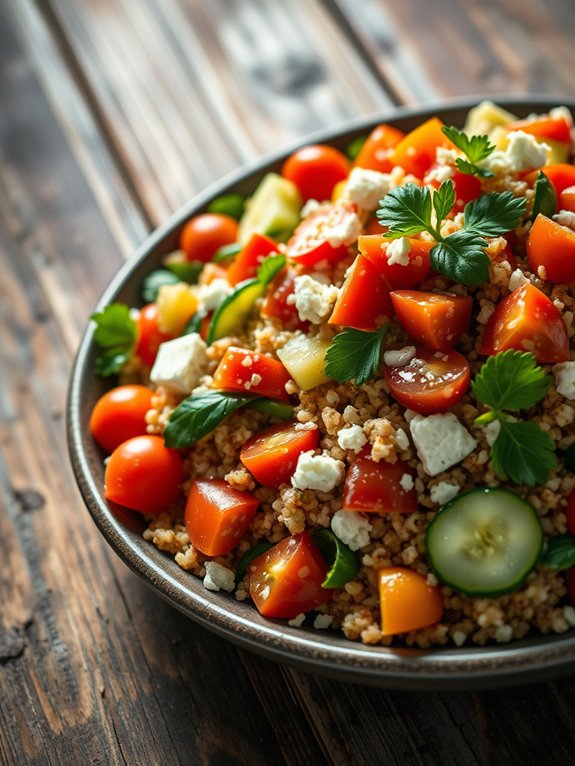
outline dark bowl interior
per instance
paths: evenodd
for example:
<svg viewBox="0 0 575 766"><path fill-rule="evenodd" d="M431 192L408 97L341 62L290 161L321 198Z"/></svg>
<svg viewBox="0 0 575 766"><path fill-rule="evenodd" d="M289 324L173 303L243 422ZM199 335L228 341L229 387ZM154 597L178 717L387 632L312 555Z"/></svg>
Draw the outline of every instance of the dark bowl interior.
<svg viewBox="0 0 575 766"><path fill-rule="evenodd" d="M287 626L287 622L266 620L249 604L236 601L232 595L205 590L201 581L180 568L175 562L142 538L143 521L137 514L109 505L103 497L103 455L91 439L88 427L90 412L96 400L111 384L93 375L95 351L91 325L86 331L77 355L70 382L67 411L68 442L73 469L81 492L88 509L105 539L128 566L162 597L198 623L243 647L275 660L342 680L384 687L423 690L481 688L516 684L549 678L575 671L575 630L560 636L535 636L509 645L468 648L437 648L429 650L367 646L347 640L339 633ZM261 178L269 171L278 169L283 158L293 151L294 146L232 174L208 189L180 210L162 227L153 233L119 272L101 298L98 309L115 300L134 305L141 304L139 288L144 276L159 265L162 257L177 247L179 231L188 217L203 211L213 198L227 192L251 193ZM462 125L467 111L478 99L445 102L416 109L399 109L355 122L337 130L316 134L299 143L328 142L341 148L379 122L390 122L406 132L435 113L449 124ZM520 116L545 111L561 102L574 109L575 103L541 98L496 99L503 106Z"/></svg>

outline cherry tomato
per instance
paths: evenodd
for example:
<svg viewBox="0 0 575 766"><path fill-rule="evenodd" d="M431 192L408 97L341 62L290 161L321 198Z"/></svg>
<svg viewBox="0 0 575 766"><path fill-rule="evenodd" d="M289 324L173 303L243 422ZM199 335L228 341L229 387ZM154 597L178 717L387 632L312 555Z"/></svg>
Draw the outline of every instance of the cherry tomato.
<svg viewBox="0 0 575 766"><path fill-rule="evenodd" d="M335 237L334 244L329 243L331 233L340 229L352 228L357 219L356 208L349 203L340 202L336 203L323 206L305 218L298 226L286 246L286 253L289 259L296 263L306 266L313 266L321 262L334 263L347 255L349 251L349 246L354 240L353 235L349 241L340 242L339 236Z"/></svg>
<svg viewBox="0 0 575 766"><path fill-rule="evenodd" d="M410 513L417 511L417 498L413 485L415 477L412 469L404 462L398 459L393 464L382 460L375 462L370 458L371 446L365 446L350 466L346 475L343 492L343 508L352 511L372 513L385 513L389 512Z"/></svg>
<svg viewBox="0 0 575 766"><path fill-rule="evenodd" d="M567 210L571 212L575 212L575 185L566 188L560 192L559 199L559 209L563 210Z"/></svg>
<svg viewBox="0 0 575 766"><path fill-rule="evenodd" d="M482 188L481 180L476 176L455 171L452 180L455 190L455 201L454 208L455 212L461 212L469 202L481 196Z"/></svg>
<svg viewBox="0 0 575 766"><path fill-rule="evenodd" d="M288 298L294 294L295 286L295 271L288 267L278 273L270 285L267 295L261 309L261 315L277 319L287 330L306 330L309 326L309 322L300 320L297 310L294 303L288 302Z"/></svg>
<svg viewBox="0 0 575 766"><path fill-rule="evenodd" d="M330 199L335 185L348 176L351 164L348 158L339 150L327 145L309 145L294 152L285 162L280 173L297 186L304 200L315 199L321 201Z"/></svg>
<svg viewBox="0 0 575 766"><path fill-rule="evenodd" d="M360 236L358 240L359 249L385 276L392 290L412 288L426 278L430 271L430 263L429 252L435 243L409 238L411 249L407 255L408 263L404 265L400 263L389 263L387 248L391 240L387 239L384 235L368 235Z"/></svg>
<svg viewBox="0 0 575 766"><path fill-rule="evenodd" d="M548 139L552 141L556 141L569 144L571 139L571 129L569 124L564 117L552 118L548 116L541 116L541 117L522 119L507 125L505 129L508 131L515 131L520 130L542 140Z"/></svg>
<svg viewBox="0 0 575 766"><path fill-rule="evenodd" d="M441 130L444 124L438 117L433 117L410 132L405 137L395 148L391 156L392 165L398 165L404 168L406 172L412 174L421 179L436 160L436 151L438 147L453 147L453 145Z"/></svg>
<svg viewBox="0 0 575 766"><path fill-rule="evenodd" d="M573 567L568 570L566 574L568 595L572 604L575 605L575 567Z"/></svg>
<svg viewBox="0 0 575 766"><path fill-rule="evenodd" d="M566 513L566 520L567 530L573 535L575 535L575 490L573 490L570 495L567 502Z"/></svg>
<svg viewBox="0 0 575 766"><path fill-rule="evenodd" d="M397 318L403 327L415 341L435 350L446 350L457 344L463 335L469 328L472 310L472 298L468 296L420 291L399 290L391 292L391 300Z"/></svg>
<svg viewBox="0 0 575 766"><path fill-rule="evenodd" d="M360 150L353 164L356 167L374 170L380 172L390 172L393 166L391 162L390 157L394 148L405 136L403 132L387 124L381 124L374 128L367 138Z"/></svg>
<svg viewBox="0 0 575 766"><path fill-rule="evenodd" d="M539 213L536 218L529 232L526 248L527 257L532 270L546 281L554 283L565 283L575 281L575 232L553 220Z"/></svg>
<svg viewBox="0 0 575 766"><path fill-rule="evenodd" d="M165 510L179 498L184 477L183 461L178 451L166 447L162 438L154 435L136 436L121 443L112 453L107 462L105 473L105 497L114 502L145 514L158 514Z"/></svg>
<svg viewBox="0 0 575 766"><path fill-rule="evenodd" d="M278 246L273 240L263 234L253 233L250 238L235 258L228 268L226 276L230 284L235 285L247 279L254 278L257 274L257 270L265 257L278 252Z"/></svg>
<svg viewBox="0 0 575 766"><path fill-rule="evenodd" d="M386 278L369 259L359 253L348 272L329 320L329 324L341 325L367 331L376 330L388 321L393 314L390 299L390 288Z"/></svg>
<svg viewBox="0 0 575 766"><path fill-rule="evenodd" d="M416 354L408 364L395 367L385 366L385 377L392 396L407 408L423 415L438 413L447 411L463 397L469 385L470 379L470 366L464 356L452 350L438 351L423 347L416 347Z"/></svg>
<svg viewBox="0 0 575 766"><path fill-rule="evenodd" d="M571 186L575 186L575 166L565 163L556 163L558 164L546 165L540 169L552 184L558 197L559 197L564 190ZM534 184L539 171L535 171L527 176L526 179L529 183Z"/></svg>
<svg viewBox="0 0 575 766"><path fill-rule="evenodd" d="M163 332L159 329L158 322L158 308L157 304L152 303L141 308L138 317L136 321L138 333L138 337L135 352L147 366L152 366L155 360L158 350L160 344L166 341L174 338L174 335Z"/></svg>
<svg viewBox="0 0 575 766"><path fill-rule="evenodd" d="M237 241L238 225L236 220L230 216L218 213L206 213L194 217L185 223L182 229L180 237L180 247L186 254L187 260L206 262L210 261L218 249L223 246Z"/></svg>
<svg viewBox="0 0 575 766"><path fill-rule="evenodd" d="M319 550L312 540L308 532L303 532L286 538L258 557L248 567L249 592L259 612L265 617L289 619L313 609L331 598L331 591L321 587L327 573L328 568Z"/></svg>
<svg viewBox="0 0 575 766"><path fill-rule="evenodd" d="M484 355L493 355L508 349L533 352L539 363L554 363L569 360L569 340L567 328L560 312L547 296L528 282L516 290L499 303L486 325L479 352Z"/></svg>
<svg viewBox="0 0 575 766"><path fill-rule="evenodd" d="M428 584L426 577L412 570L402 567L381 568L378 572L382 630L383 635L393 635L407 632L432 625L440 621L444 610L443 599L439 588Z"/></svg>
<svg viewBox="0 0 575 766"><path fill-rule="evenodd" d="M98 444L110 453L120 444L130 438L146 434L146 426L145 415L152 405L152 391L144 386L140 385L123 385L106 392L96 403L92 411L89 425L91 434Z"/></svg>
<svg viewBox="0 0 575 766"><path fill-rule="evenodd" d="M319 444L319 432L317 428L312 429L302 428L302 424L292 423L287 423L279 425L274 425L248 439L243 446L240 455L240 460L260 484L267 487L278 487L282 484L288 483L295 470L299 456L303 452L316 449Z"/></svg>
<svg viewBox="0 0 575 766"><path fill-rule="evenodd" d="M185 512L185 523L189 538L194 547L208 556L216 556L225 554L237 546L254 518L259 502L251 493L234 489L223 480L215 479L193 480L188 495Z"/></svg>
<svg viewBox="0 0 575 766"><path fill-rule="evenodd" d="M291 377L281 362L275 359L253 351L230 346L225 352L213 376L213 387L222 390L262 396L285 401L289 401L289 396L284 387Z"/></svg>

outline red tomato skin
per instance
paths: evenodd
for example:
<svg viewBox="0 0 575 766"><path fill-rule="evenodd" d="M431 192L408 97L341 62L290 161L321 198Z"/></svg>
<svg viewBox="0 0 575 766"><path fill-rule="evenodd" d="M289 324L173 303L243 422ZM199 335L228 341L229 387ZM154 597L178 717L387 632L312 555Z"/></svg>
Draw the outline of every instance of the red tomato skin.
<svg viewBox="0 0 575 766"><path fill-rule="evenodd" d="M543 117L520 120L512 123L506 126L506 131L515 131L519 130L532 135L539 139L543 140L547 139L569 144L571 140L571 129L566 119L562 117L558 118Z"/></svg>
<svg viewBox="0 0 575 766"><path fill-rule="evenodd" d="M177 450L166 447L162 438L154 435L145 435L129 439L118 446L112 453L107 462L105 473L105 495L106 499L145 514L158 514L165 510L179 498L184 477L183 461Z"/></svg>
<svg viewBox="0 0 575 766"><path fill-rule="evenodd" d="M571 212L575 212L575 186L570 186L561 191L559 198L559 210L567 210Z"/></svg>
<svg viewBox="0 0 575 766"><path fill-rule="evenodd" d="M349 254L349 245L341 244L333 246L328 242L329 230L341 225L357 214L355 206L340 201L320 208L306 217L298 226L286 246L286 256L294 263L309 267L325 262L331 264L337 262Z"/></svg>
<svg viewBox="0 0 575 766"><path fill-rule="evenodd" d="M388 321L393 314L390 299L390 288L386 278L368 258L359 253L349 270L341 289L328 323L368 331L376 330Z"/></svg>
<svg viewBox="0 0 575 766"><path fill-rule="evenodd" d="M301 424L293 423L272 426L248 439L243 446L240 455L240 460L260 484L267 487L276 488L283 484L288 483L295 470L299 456L303 452L316 449L319 445L319 432L318 428L310 429L302 429Z"/></svg>
<svg viewBox="0 0 575 766"><path fill-rule="evenodd" d="M526 252L529 263L534 273L539 275L546 281L554 283L565 283L575 281L575 232L542 214L538 214L530 230L526 247ZM545 271L540 274L540 267Z"/></svg>
<svg viewBox="0 0 575 766"><path fill-rule="evenodd" d="M575 490L573 490L570 495L567 502L566 513L566 523L567 529L569 533L575 536Z"/></svg>
<svg viewBox="0 0 575 766"><path fill-rule="evenodd" d="M218 213L206 213L195 216L184 224L180 234L180 248L185 252L188 261L200 261L205 263L211 260L218 249L223 246L234 243L237 239L238 227L237 221L230 216Z"/></svg>
<svg viewBox="0 0 575 766"><path fill-rule="evenodd" d="M416 355L409 364L399 367L385 367L385 377L392 397L408 408L422 415L429 415L448 411L462 398L469 386L471 373L469 364L464 356L450 349L443 352L423 347L416 347ZM429 372L436 374L436 381L428 379Z"/></svg>
<svg viewBox="0 0 575 766"><path fill-rule="evenodd" d="M152 405L153 394L151 390L141 385L123 385L110 390L98 399L92 411L89 425L91 434L98 444L110 453L120 444L130 438L146 434L146 426L145 415Z"/></svg>
<svg viewBox="0 0 575 766"><path fill-rule="evenodd" d="M575 166L567 163L558 163L556 164L544 166L540 169L552 184L558 197L560 197L561 193L567 188L575 185ZM525 178L529 183L533 184L537 177L539 171L535 171Z"/></svg>
<svg viewBox="0 0 575 766"><path fill-rule="evenodd" d="M427 277L431 270L429 253L435 243L410 238L411 249L407 256L409 263L405 265L388 263L387 246L390 241L382 234L377 235L363 235L358 238L358 245L360 252L368 258L385 276L392 290L413 288Z"/></svg>
<svg viewBox="0 0 575 766"><path fill-rule="evenodd" d="M393 166L391 162L390 157L394 148L405 136L403 132L387 124L381 124L374 128L365 141L353 163L353 166L373 170L380 172L390 172Z"/></svg>
<svg viewBox="0 0 575 766"><path fill-rule="evenodd" d="M455 202L453 208L454 212L462 212L467 203L481 196L482 188L481 180L476 176L455 170L451 178L455 192ZM429 170L424 181L437 189L441 185L439 180L433 175L435 170L440 166L435 162Z"/></svg>
<svg viewBox="0 0 575 766"><path fill-rule="evenodd" d="M295 278L296 274L294 270L288 267L277 274L270 286L266 297L261 309L262 315L278 320L287 330L307 330L309 326L310 322L300 320L295 304L288 302L288 298L295 293Z"/></svg>
<svg viewBox="0 0 575 766"><path fill-rule="evenodd" d="M281 174L297 186L304 201L315 199L321 201L330 199L334 187L338 182L346 179L349 174L351 163L344 153L330 146L317 144L306 146L293 153L283 164Z"/></svg>
<svg viewBox="0 0 575 766"><path fill-rule="evenodd" d="M417 511L417 497L414 488L406 491L401 484L402 478L405 474L414 480L415 476L412 470L406 463L399 459L393 464L382 460L375 462L370 457L372 447L368 445L362 449L349 468L346 475L343 492L343 506L345 510L369 513L412 513Z"/></svg>
<svg viewBox="0 0 575 766"><path fill-rule="evenodd" d="M138 317L136 321L138 337L135 350L136 355L147 365L151 367L154 363L160 343L173 339L174 336L161 331L158 325L158 308L156 304L152 303L141 308Z"/></svg>
<svg viewBox="0 0 575 766"><path fill-rule="evenodd" d="M251 493L234 489L223 480L215 479L193 480L187 499L185 513L185 523L189 538L194 547L206 555L211 556L223 555L234 549L239 543L256 514L259 502Z"/></svg>
<svg viewBox="0 0 575 766"><path fill-rule="evenodd" d="M258 610L264 617L291 619L302 613L309 611L331 599L331 591L320 586L325 579L328 568L319 550L312 540L309 532L305 531L285 539L254 560L248 568L249 592Z"/></svg>
<svg viewBox="0 0 575 766"><path fill-rule="evenodd" d="M568 594L571 604L575 605L575 567L568 570L566 575L567 581L567 588Z"/></svg>
<svg viewBox="0 0 575 766"><path fill-rule="evenodd" d="M471 296L461 296L420 291L400 290L391 292L391 300L396 317L402 326L416 342L436 350L446 350L456 345L468 330L470 325L473 302Z"/></svg>
<svg viewBox="0 0 575 766"><path fill-rule="evenodd" d="M265 355L253 351L230 346L226 351L214 373L213 380L213 387L219 390L237 392L244 394L257 395L287 402L291 401L284 387L290 378L289 374L281 362ZM256 383L253 377L260 378Z"/></svg>
<svg viewBox="0 0 575 766"><path fill-rule="evenodd" d="M486 326L479 350L480 354L488 356L510 349L533 352L538 363L555 363L569 360L569 340L567 328L561 314L548 297L537 288L529 283L517 289L499 303Z"/></svg>
<svg viewBox="0 0 575 766"><path fill-rule="evenodd" d="M272 239L262 234L257 233L253 233L250 238L227 269L226 276L230 284L235 286L242 281L256 277L258 269L265 257L272 254L278 253L278 246Z"/></svg>

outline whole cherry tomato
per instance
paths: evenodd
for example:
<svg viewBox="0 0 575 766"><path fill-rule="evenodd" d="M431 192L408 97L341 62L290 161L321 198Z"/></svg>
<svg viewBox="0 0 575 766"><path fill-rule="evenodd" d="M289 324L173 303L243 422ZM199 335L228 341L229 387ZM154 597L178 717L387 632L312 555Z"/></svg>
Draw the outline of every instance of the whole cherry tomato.
<svg viewBox="0 0 575 766"><path fill-rule="evenodd" d="M163 332L159 329L158 320L158 306L154 302L143 307L140 311L136 322L137 326L138 336L135 352L147 366L152 366L155 360L158 350L160 344L173 338L173 335Z"/></svg>
<svg viewBox="0 0 575 766"><path fill-rule="evenodd" d="M225 245L233 243L237 240L238 230L238 222L230 216L218 213L206 213L194 217L184 224L180 236L180 247L186 254L188 260L206 262L210 261L218 249Z"/></svg>
<svg viewBox="0 0 575 766"><path fill-rule="evenodd" d="M330 199L335 185L348 177L351 165L349 159L339 150L327 145L309 145L294 152L284 163L281 172L283 176L294 183L298 188L304 200L315 199L321 201Z"/></svg>
<svg viewBox="0 0 575 766"><path fill-rule="evenodd" d="M90 431L96 442L108 452L112 452L118 445L130 438L146 434L146 426L145 415L152 405L152 391L144 386L140 385L123 385L106 392L96 403L92 411L90 419Z"/></svg>

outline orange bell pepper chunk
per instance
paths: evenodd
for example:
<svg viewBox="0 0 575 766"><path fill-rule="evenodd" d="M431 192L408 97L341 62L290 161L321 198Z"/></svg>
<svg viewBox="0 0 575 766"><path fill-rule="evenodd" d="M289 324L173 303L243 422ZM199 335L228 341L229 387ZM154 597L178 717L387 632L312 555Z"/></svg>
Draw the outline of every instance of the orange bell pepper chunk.
<svg viewBox="0 0 575 766"><path fill-rule="evenodd" d="M403 132L390 125L382 124L375 127L369 135L360 150L352 166L374 170L380 172L390 172L393 166L390 157L394 149L406 135Z"/></svg>
<svg viewBox="0 0 575 766"><path fill-rule="evenodd" d="M433 625L440 621L444 610L443 599L439 588L429 584L424 576L414 571L401 567L382 568L378 572L380 604L382 628L383 635L394 635L419 629Z"/></svg>
<svg viewBox="0 0 575 766"><path fill-rule="evenodd" d="M412 290L399 290L391 292L391 300L397 318L403 327L415 341L435 350L446 350L456 345L469 327L473 302L471 297Z"/></svg>
<svg viewBox="0 0 575 766"><path fill-rule="evenodd" d="M531 135L538 139L543 140L547 139L564 143L570 143L571 137L571 129L566 119L562 117L558 118L552 118L547 116L544 116L533 119L526 119L516 121L506 126L506 131L515 131L520 130Z"/></svg>
<svg viewBox="0 0 575 766"><path fill-rule="evenodd" d="M575 235L574 231L543 215L539 214L536 218L530 231L526 247L527 257L532 270L546 281L554 283L566 283L575 281Z"/></svg>
<svg viewBox="0 0 575 766"><path fill-rule="evenodd" d="M390 299L390 287L385 275L367 258L360 253L352 265L344 282L328 323L340 325L366 331L373 331L382 326L392 315L392 311Z"/></svg>
<svg viewBox="0 0 575 766"><path fill-rule="evenodd" d="M442 131L444 124L439 118L433 117L410 132L395 148L391 157L392 165L398 165L404 168L406 173L410 173L419 178L423 178L426 172L436 160L436 151L438 147L447 147L456 148Z"/></svg>

